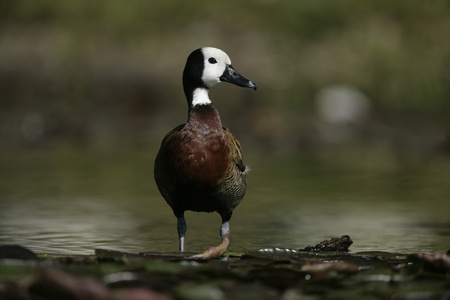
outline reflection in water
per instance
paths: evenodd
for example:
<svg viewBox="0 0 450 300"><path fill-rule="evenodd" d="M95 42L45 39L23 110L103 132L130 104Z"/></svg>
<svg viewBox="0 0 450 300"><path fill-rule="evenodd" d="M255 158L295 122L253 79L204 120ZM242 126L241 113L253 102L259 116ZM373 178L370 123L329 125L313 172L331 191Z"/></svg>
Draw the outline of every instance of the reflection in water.
<svg viewBox="0 0 450 300"><path fill-rule="evenodd" d="M140 218L135 206L123 206L101 199L35 199L31 201L27 200L4 201L1 205L0 220L0 243L16 244L25 245L38 252L48 253L75 254L92 254L95 248L102 248L119 249L133 251L145 251L153 243L158 244L160 249L174 246L163 244L170 240L170 236L164 237L165 232L157 230L162 221L150 212L148 218Z"/></svg>
<svg viewBox="0 0 450 300"><path fill-rule="evenodd" d="M354 252L365 251L418 252L444 252L448 250L450 238L448 214L448 189L438 181L434 186L413 174L406 174L408 183L393 183L391 179L378 176L366 177L350 175L346 173L328 175L304 166L303 171L290 159L281 164L281 158L276 167L259 164L257 159L249 164L254 168L249 178L249 187L247 196L235 211L232 221L232 250L252 250L271 247L303 248L334 236L349 235L355 243L349 248ZM137 252L148 251L176 251L178 246L175 217L154 186L151 170L152 161L144 161L144 165L126 159L120 160L114 157L114 168L107 162L92 162L69 165L59 162L54 165L48 163L40 164L6 165L5 172L0 172L0 244L19 244L41 253L76 254L93 254L95 248L103 248ZM189 225L185 244L189 251L199 251L220 241L219 233L220 217L216 214L186 212L186 218Z"/></svg>
<svg viewBox="0 0 450 300"><path fill-rule="evenodd" d="M7 203L2 203L0 215L1 221L0 244L21 244L43 253L78 254L92 254L95 248L104 248L135 252L150 251L173 251L177 250L176 220L162 199L141 199L146 202L152 202L152 210L149 205L135 206L118 205L101 199L66 199L71 204L58 206L56 200L46 199L47 206L42 205L42 200ZM271 247L303 248L334 236L349 234L355 243L351 247L351 251L391 251L395 252L438 251L445 251L448 246L449 229L424 226L415 221L414 212L406 213L399 207L389 207L388 211L380 207L367 212L365 207L360 207L350 204L341 205L337 208L327 204L293 206L289 205L274 207L266 206L266 210L263 214L261 209L256 216L252 210L254 204L248 203L237 210L233 224L233 250L247 250ZM200 251L205 247L219 242L219 233L214 230L220 222L220 217L216 214L200 214L187 212L186 217L190 224L187 237L187 249L193 251ZM138 207L146 207L146 212L141 211Z"/></svg>

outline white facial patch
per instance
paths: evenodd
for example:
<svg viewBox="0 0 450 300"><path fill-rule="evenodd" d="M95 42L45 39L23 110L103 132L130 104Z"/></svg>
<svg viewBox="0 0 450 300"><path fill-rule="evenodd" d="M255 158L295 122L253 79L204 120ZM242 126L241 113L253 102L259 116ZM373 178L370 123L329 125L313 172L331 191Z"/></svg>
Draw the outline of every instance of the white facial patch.
<svg viewBox="0 0 450 300"><path fill-rule="evenodd" d="M193 93L193 95L192 106L201 105L205 105L210 104L212 103L210 99L209 100L208 90L204 88L196 88Z"/></svg>
<svg viewBox="0 0 450 300"><path fill-rule="evenodd" d="M226 69L226 65L231 65L231 61L227 54L223 51L219 49L211 47L203 47L202 51L204 58L204 67L202 76L202 80L209 88L220 82L220 78Z"/></svg>

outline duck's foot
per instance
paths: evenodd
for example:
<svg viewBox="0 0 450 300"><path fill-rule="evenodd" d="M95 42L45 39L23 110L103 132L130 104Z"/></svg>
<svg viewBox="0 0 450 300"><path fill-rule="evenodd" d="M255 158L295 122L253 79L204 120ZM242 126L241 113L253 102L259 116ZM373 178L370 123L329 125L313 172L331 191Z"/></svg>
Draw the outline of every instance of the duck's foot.
<svg viewBox="0 0 450 300"><path fill-rule="evenodd" d="M223 236L222 243L219 245L215 247L211 247L204 252L203 253L194 255L189 258L196 259L211 259L220 257L223 254L227 251L231 242L231 234L227 234Z"/></svg>

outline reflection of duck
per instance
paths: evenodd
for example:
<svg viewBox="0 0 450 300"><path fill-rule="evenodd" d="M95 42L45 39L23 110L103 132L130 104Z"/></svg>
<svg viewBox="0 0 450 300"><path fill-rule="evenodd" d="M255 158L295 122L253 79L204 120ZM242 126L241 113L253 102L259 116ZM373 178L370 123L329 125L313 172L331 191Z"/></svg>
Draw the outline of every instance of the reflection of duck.
<svg viewBox="0 0 450 300"><path fill-rule="evenodd" d="M193 51L188 58L183 74L184 91L189 105L188 123L175 128L167 134L163 140L155 162L154 174L158 188L178 219L177 226L180 244L180 252L184 251L184 240L186 229L184 214L186 210L209 212L217 211L221 215L222 223L220 232L222 239L221 245L209 249L198 257L211 258L220 256L228 249L230 242L229 223L233 210L240 202L246 192L246 174L248 170L242 160L242 152L240 144L232 132L223 127L217 110L212 103L208 96L209 88L220 82L228 82L243 87L249 87L256 90L256 85L239 74L235 71L227 54L218 48L205 47Z"/></svg>

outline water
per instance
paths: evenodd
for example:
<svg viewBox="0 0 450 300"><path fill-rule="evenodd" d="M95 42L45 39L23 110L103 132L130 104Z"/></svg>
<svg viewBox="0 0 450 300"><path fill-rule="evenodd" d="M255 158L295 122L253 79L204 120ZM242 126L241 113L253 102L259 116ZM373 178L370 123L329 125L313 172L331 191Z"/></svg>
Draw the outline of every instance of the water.
<svg viewBox="0 0 450 300"><path fill-rule="evenodd" d="M353 252L364 251L419 252L446 252L450 247L450 192L448 187L449 159L443 157L424 162L416 160L401 163L377 159L375 164L358 155L360 163L353 164L344 156L330 158L299 154L271 155L258 153L246 159L253 169L249 176L249 188L243 201L237 208L231 220L232 250L252 250L271 247L300 249L334 236L349 235L355 243L350 248ZM153 178L153 154L145 151L101 154L62 148L55 150L37 150L6 155L2 154L0 176L0 244L19 244L41 253L70 254L93 254L96 247L134 252L153 251L176 251L178 247L176 228L176 218L157 190ZM186 212L187 229L186 248L190 251L200 251L219 242L220 216L216 214Z"/></svg>

